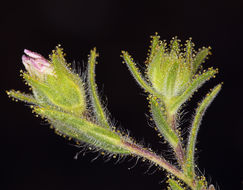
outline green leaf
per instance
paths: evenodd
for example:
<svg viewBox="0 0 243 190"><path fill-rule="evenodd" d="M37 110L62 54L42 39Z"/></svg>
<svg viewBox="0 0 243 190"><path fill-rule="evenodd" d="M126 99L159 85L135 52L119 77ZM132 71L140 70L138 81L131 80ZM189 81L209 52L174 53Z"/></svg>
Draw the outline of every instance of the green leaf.
<svg viewBox="0 0 243 190"><path fill-rule="evenodd" d="M177 112L177 111L180 107L183 104L193 95L195 91L199 88L207 81L211 78L214 77L217 72L217 70L209 68L208 71L205 72L198 76L194 79L193 80L189 85L187 89L183 92L183 94L177 97L171 102L171 106L169 108L169 112L173 114Z"/></svg>
<svg viewBox="0 0 243 190"><path fill-rule="evenodd" d="M88 64L88 75L87 79L88 79L89 92L91 101L94 111L95 116L98 121L99 125L104 126L102 127L110 128L108 120L103 107L100 101L100 98L99 98L96 86L97 86L95 82L95 71L96 57L99 55L96 53L96 49L95 48L92 50L91 51Z"/></svg>
<svg viewBox="0 0 243 190"><path fill-rule="evenodd" d="M168 182L170 186L171 190L184 190L184 188L179 185L178 182L172 179L168 179Z"/></svg>
<svg viewBox="0 0 243 190"><path fill-rule="evenodd" d="M169 125L166 118L164 111L162 109L160 104L152 97L150 103L151 101L151 111L153 119L154 120L157 127L159 131L163 136L175 150L176 146L177 147L179 140L178 136L176 134Z"/></svg>
<svg viewBox="0 0 243 190"><path fill-rule="evenodd" d="M206 96L202 102L201 102L196 110L196 113L192 124L192 128L191 128L188 142L187 146L186 163L187 172L190 177L194 177L195 175L195 165L194 161L195 149L196 141L199 128L202 118L206 110L210 104L216 96L220 90L222 85L220 84L219 84L209 93Z"/></svg>
<svg viewBox="0 0 243 190"><path fill-rule="evenodd" d="M141 75L141 73L140 73L138 68L137 68L135 63L133 61L131 57L127 52L123 51L122 52L122 56L130 71L134 77L135 79L141 87L145 89L145 91L146 91L152 94L156 94L156 93L145 80Z"/></svg>
<svg viewBox="0 0 243 190"><path fill-rule="evenodd" d="M209 48L203 48L203 49L199 51L193 60L193 72L192 70L193 75L196 73L200 65L205 59L208 55L209 53Z"/></svg>
<svg viewBox="0 0 243 190"><path fill-rule="evenodd" d="M48 120L48 122L52 125L50 126L54 127L57 134L60 134L65 137L67 136L74 139L79 141L80 142L86 143L90 145L92 145L94 144L94 140L91 138L90 138L82 133L80 133L80 131L74 127L66 123L60 122L59 120L55 120L54 118Z"/></svg>
<svg viewBox="0 0 243 190"><path fill-rule="evenodd" d="M36 113L48 119L56 127L59 132L67 135L80 141L88 143L99 149L102 149L112 153L129 154L129 151L123 147L122 137L116 133L110 130L103 127L97 125L83 118L63 112L59 110L43 107L44 108L36 107L34 110Z"/></svg>

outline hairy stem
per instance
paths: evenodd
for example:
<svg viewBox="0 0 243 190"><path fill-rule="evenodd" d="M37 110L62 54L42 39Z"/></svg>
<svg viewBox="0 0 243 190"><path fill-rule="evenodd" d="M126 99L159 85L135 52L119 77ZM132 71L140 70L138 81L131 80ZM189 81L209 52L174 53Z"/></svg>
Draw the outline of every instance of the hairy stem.
<svg viewBox="0 0 243 190"><path fill-rule="evenodd" d="M175 114L171 115L168 114L168 122L172 129L177 135L179 138L179 140L176 148L174 149L178 162L182 169L184 169L185 159L185 153L183 149L181 140L180 139L180 135L178 133L176 125L177 125L176 121L176 117Z"/></svg>
<svg viewBox="0 0 243 190"><path fill-rule="evenodd" d="M138 156L145 158L150 161L158 165L164 169L168 172L174 175L179 179L183 181L189 186L193 189L195 189L195 185L191 180L191 179L187 177L184 173L168 162L162 157L140 146L130 142L124 140L123 143L124 146L132 153Z"/></svg>

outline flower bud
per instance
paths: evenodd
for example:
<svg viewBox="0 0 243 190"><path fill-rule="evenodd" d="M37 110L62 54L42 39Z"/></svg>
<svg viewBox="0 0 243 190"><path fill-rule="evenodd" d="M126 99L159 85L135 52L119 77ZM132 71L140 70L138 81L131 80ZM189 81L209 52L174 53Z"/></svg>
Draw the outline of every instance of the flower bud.
<svg viewBox="0 0 243 190"><path fill-rule="evenodd" d="M29 50L25 49L24 51L26 55L23 55L22 57L22 61L26 69L29 73L31 76L35 76L40 79L43 80L45 75L53 75L53 67L45 58L38 54ZM29 56L26 56L27 55Z"/></svg>
<svg viewBox="0 0 243 190"><path fill-rule="evenodd" d="M159 98L163 104L170 115L175 114L178 110L203 84L211 78L213 78L218 71L217 69L209 68L207 70L203 70L203 72L198 72L199 68L202 68L201 65L204 61L210 52L209 53L210 48L202 48L197 52L193 49L194 45L189 38L185 45L183 50L181 47L180 42L177 38L173 38L168 49L167 45L165 41L161 41L159 36L156 34L152 39L148 57L146 61L147 67L146 71L146 75L144 78L130 55L126 52L122 50L122 56L130 71L138 83L145 91L149 93L153 96Z"/></svg>
<svg viewBox="0 0 243 190"><path fill-rule="evenodd" d="M148 66L148 77L154 89L159 93L163 95L166 99L170 99L181 94L188 86L192 79L192 69L191 62L185 57L183 53L180 52L180 47L179 40L175 39L171 43L170 51L167 50L164 42L160 42L162 43L156 47L153 58L152 57L151 61Z"/></svg>
<svg viewBox="0 0 243 190"><path fill-rule="evenodd" d="M23 51L27 54L22 56L22 61L25 67L28 72L23 74L24 78L27 82L32 88L34 96L39 103L54 106L64 111L73 113L77 115L81 115L85 111L86 105L85 94L84 90L83 83L77 74L70 71L64 58L63 53L61 48L57 47L57 48L50 57L52 57L50 61L46 59L40 55L34 52L27 50Z"/></svg>

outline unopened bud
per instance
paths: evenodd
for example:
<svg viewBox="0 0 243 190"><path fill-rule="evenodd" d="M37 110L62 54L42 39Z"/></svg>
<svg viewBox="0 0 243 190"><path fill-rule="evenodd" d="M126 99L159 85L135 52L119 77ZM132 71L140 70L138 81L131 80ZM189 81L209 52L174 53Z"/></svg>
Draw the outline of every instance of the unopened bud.
<svg viewBox="0 0 243 190"><path fill-rule="evenodd" d="M166 49L166 45L163 42L155 49L153 57L152 56L151 61L148 65L148 76L155 90L165 97L166 99L170 99L181 94L188 86L192 79L192 75L191 70L192 72L191 62L187 61L185 56L180 51L180 47L179 40L175 39L171 42L171 49L169 50Z"/></svg>
<svg viewBox="0 0 243 190"><path fill-rule="evenodd" d="M42 80L44 80L44 76L47 75L53 75L53 67L50 63L50 62L40 55L36 53L25 49L24 51L26 55L23 55L22 57L22 61L26 69L32 77L33 76L34 76Z"/></svg>
<svg viewBox="0 0 243 190"><path fill-rule="evenodd" d="M62 49L58 47L53 53L51 57L53 58L49 61L42 56L34 52L27 50L24 51L26 55L23 55L22 58L23 63L28 73L24 73L24 78L29 84L32 87L33 93L37 101L42 104L45 104L57 107L62 110L78 115L82 115L86 108L86 104L85 95L83 84L79 76L71 71L68 67L63 55Z"/></svg>

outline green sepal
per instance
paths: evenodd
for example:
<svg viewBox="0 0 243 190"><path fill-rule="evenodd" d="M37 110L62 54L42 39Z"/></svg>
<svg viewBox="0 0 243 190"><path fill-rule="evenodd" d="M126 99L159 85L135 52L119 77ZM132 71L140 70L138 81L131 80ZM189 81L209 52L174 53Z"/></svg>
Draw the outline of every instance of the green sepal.
<svg viewBox="0 0 243 190"><path fill-rule="evenodd" d="M193 80L189 85L187 89L179 96L174 98L172 102L171 100L171 104L169 107L169 112L172 114L176 113L177 111L181 106L183 104L193 95L195 91L199 88L207 81L211 78L215 76L215 75L218 71L215 69L211 69L211 68L206 71L195 78Z"/></svg>
<svg viewBox="0 0 243 190"><path fill-rule="evenodd" d="M174 38L170 43L171 49L170 53L167 52L166 47L166 42L160 42L160 46L157 47L156 52L154 49L153 58L147 65L147 76L151 83L153 88L160 94L161 98L166 103L179 94L181 94L186 88L192 77L191 72L191 64L188 59L184 58L180 53L180 46L178 38ZM192 51L192 48L189 49Z"/></svg>
<svg viewBox="0 0 243 190"><path fill-rule="evenodd" d="M179 74L178 72L180 68L179 67L179 61L178 61L174 63L173 64L170 69L168 73L170 74L167 75L166 86L166 95L167 99L169 97L173 97L175 93L175 92L177 89L175 87L176 82L178 74Z"/></svg>
<svg viewBox="0 0 243 190"><path fill-rule="evenodd" d="M153 119L156 125L156 126L161 134L162 134L166 141L168 141L171 146L175 149L177 147L179 140L178 136L177 135L172 129L169 125L167 121L166 115L165 114L161 107L162 107L155 99L153 96L150 101L151 105L151 111Z"/></svg>
<svg viewBox="0 0 243 190"><path fill-rule="evenodd" d="M99 55L96 53L96 49L94 48L95 49L91 50L89 59L88 64L88 69L87 78L89 94L91 101L92 106L94 111L95 116L99 125L104 126L102 127L110 128L110 127L106 114L102 105L99 98L95 81L95 71L96 57Z"/></svg>
<svg viewBox="0 0 243 190"><path fill-rule="evenodd" d="M70 69L70 64L67 63L64 57L63 49L59 47L57 47L50 56L52 65L53 65L55 73L56 78L64 78L69 80L77 86L83 94L82 95L84 94L84 86L83 82L78 74L72 71L71 67Z"/></svg>
<svg viewBox="0 0 243 190"><path fill-rule="evenodd" d="M153 59L148 63L147 68L147 73L146 73L148 78L156 91L162 93L165 85L164 84L164 80L162 80L166 77L165 73L166 69L168 66L168 64L164 64L162 68L161 65L161 64L164 54L164 50L162 49L163 45L161 45L158 52L154 53ZM158 80L159 79L161 80Z"/></svg>
<svg viewBox="0 0 243 190"><path fill-rule="evenodd" d="M102 149L111 153L127 154L131 153L122 147L122 137L116 133L103 127L97 125L83 118L72 115L68 113L65 113L59 110L48 108L44 108L36 107L34 110L36 113L50 120L50 123L54 123L54 125L60 132L78 140L79 141L85 142L90 144L97 148Z"/></svg>
<svg viewBox="0 0 243 190"><path fill-rule="evenodd" d="M76 115L82 115L86 108L86 101L85 96L84 84L79 75L79 74L72 72L72 69L70 68L70 64L67 63L64 57L63 49L58 46L57 46L50 56L51 60L52 63L54 68L55 74L54 76L49 75L49 77L47 77L47 84L57 92L53 95L59 98L61 104L64 103L65 110L70 111L68 112L76 113ZM55 86L57 86L60 85L60 88L55 88Z"/></svg>
<svg viewBox="0 0 243 190"><path fill-rule="evenodd" d="M152 35L152 39L151 43L149 56L147 61L149 65L151 62L152 62L157 52L160 47L160 37L158 35L154 35L153 37Z"/></svg>
<svg viewBox="0 0 243 190"><path fill-rule="evenodd" d="M196 55L193 60L193 67L192 74L194 75L197 71L202 62L205 60L209 53L209 48L203 48L203 49L199 51Z"/></svg>
<svg viewBox="0 0 243 190"><path fill-rule="evenodd" d="M38 103L35 98L31 95L20 92L21 91L9 90L11 91L6 91L6 92L8 96L21 101L31 104L35 104L37 105Z"/></svg>
<svg viewBox="0 0 243 190"><path fill-rule="evenodd" d="M220 90L222 85L220 84L219 84L209 93L206 96L203 101L199 104L197 110L196 108L196 113L194 117L187 145L186 164L187 171L187 175L192 178L195 176L195 162L194 164L195 149L196 141L199 128L202 118L206 110L209 106Z"/></svg>
<svg viewBox="0 0 243 190"><path fill-rule="evenodd" d="M78 115L82 115L82 114L86 108L85 95L83 89L81 89L79 85L78 85L72 80L66 76L64 74L62 77L58 77L53 75L47 75L45 81L46 82L43 82L34 77L32 77L28 74L27 73L23 73L23 77L32 88L33 89L33 93L36 99L39 103L42 103L54 106L59 107L64 110L75 114Z"/></svg>
<svg viewBox="0 0 243 190"><path fill-rule="evenodd" d="M168 179L168 182L170 186L171 190L184 190L184 188L180 186L178 182L172 179Z"/></svg>
<svg viewBox="0 0 243 190"><path fill-rule="evenodd" d="M193 61L192 62L193 58L193 49L194 45L191 40L191 37L188 41L187 39L185 50L185 60L187 65L190 65L191 70L193 67L192 63Z"/></svg>
<svg viewBox="0 0 243 190"><path fill-rule="evenodd" d="M174 57L178 57L180 50L180 41L181 40L177 39L177 37L173 37L175 38L172 38L170 45L171 47L170 56Z"/></svg>
<svg viewBox="0 0 243 190"><path fill-rule="evenodd" d="M64 57L63 49L58 46L57 46L55 50L53 50L51 55L49 56L51 60L51 62L54 68L55 74L56 75L61 77L65 75L66 76L73 78L71 79L79 80L79 78L74 76L72 72L71 73L70 65L69 63L68 65Z"/></svg>

